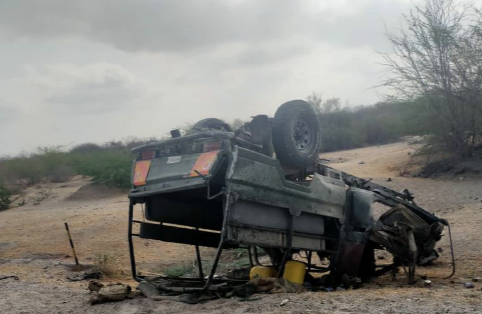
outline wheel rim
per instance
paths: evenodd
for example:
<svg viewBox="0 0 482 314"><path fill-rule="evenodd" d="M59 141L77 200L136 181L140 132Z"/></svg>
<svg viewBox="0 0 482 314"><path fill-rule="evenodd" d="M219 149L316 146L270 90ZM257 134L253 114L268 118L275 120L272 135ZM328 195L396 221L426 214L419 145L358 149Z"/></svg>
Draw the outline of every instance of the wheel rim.
<svg viewBox="0 0 482 314"><path fill-rule="evenodd" d="M294 121L293 126L293 130L292 135L295 146L300 152L305 153L309 151L311 147L313 140L313 133L311 132L309 123L304 119L298 116Z"/></svg>

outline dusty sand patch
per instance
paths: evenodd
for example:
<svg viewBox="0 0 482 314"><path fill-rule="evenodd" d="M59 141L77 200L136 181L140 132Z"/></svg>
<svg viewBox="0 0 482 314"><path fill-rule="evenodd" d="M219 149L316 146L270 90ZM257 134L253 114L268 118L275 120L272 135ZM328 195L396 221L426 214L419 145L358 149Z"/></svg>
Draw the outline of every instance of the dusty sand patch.
<svg viewBox="0 0 482 314"><path fill-rule="evenodd" d="M100 199L110 198L123 197L127 194L127 189L115 188L99 184L91 183L81 187L75 192L66 198L66 200L71 201L89 201L93 199L97 200Z"/></svg>

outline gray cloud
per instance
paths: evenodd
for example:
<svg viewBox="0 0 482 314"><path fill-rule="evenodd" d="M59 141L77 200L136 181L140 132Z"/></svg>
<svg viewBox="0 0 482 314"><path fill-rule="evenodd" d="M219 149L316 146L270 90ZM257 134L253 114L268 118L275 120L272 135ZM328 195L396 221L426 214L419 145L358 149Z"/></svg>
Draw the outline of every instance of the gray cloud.
<svg viewBox="0 0 482 314"><path fill-rule="evenodd" d="M8 107L3 104L1 98L0 100L0 130L4 129L10 125L10 124L14 123L16 118L18 114L18 110L16 108L12 107Z"/></svg>
<svg viewBox="0 0 482 314"><path fill-rule="evenodd" d="M375 102L378 97L370 87L376 85L380 69L376 63L381 60L374 50L385 50L384 23L389 27L398 21L400 14L407 11L411 0L343 0L329 1L257 0L253 1L235 0L48 0L0 0L0 68L0 154L17 152L39 146L112 140L131 135L143 137L158 136L179 125L212 116L230 121L261 113L272 115L280 104L290 99L303 98L315 91L327 97L339 97L354 104Z"/></svg>
<svg viewBox="0 0 482 314"><path fill-rule="evenodd" d="M149 111L158 99L159 93L146 81L120 65L104 63L96 63L87 65L59 64L44 66L27 66L21 76L0 81L2 98L0 104L0 155L21 151L26 148L31 149L38 146L65 144L74 142L95 141L101 142L137 133L132 131L126 131L131 118L138 112Z"/></svg>
<svg viewBox="0 0 482 314"><path fill-rule="evenodd" d="M109 64L94 64L81 67L70 65L61 65L49 67L48 71L34 80L50 89L45 98L47 106L68 114L89 114L110 113L131 106L137 102L146 98L150 93L149 87L147 82L134 76L131 72L120 66Z"/></svg>
<svg viewBox="0 0 482 314"><path fill-rule="evenodd" d="M383 34L383 22L392 23L407 8L408 2L400 0L347 1L342 9L331 6L324 8L314 8L321 1L297 1L277 0L255 1L201 0L191 1L127 0L123 1L65 0L50 0L40 1L16 0L0 2L0 33L9 38L35 37L56 38L79 37L110 44L122 50L131 51L183 51L234 42L250 42L254 45L259 42L306 38L320 42L343 46L370 46L376 48L384 47L386 41Z"/></svg>

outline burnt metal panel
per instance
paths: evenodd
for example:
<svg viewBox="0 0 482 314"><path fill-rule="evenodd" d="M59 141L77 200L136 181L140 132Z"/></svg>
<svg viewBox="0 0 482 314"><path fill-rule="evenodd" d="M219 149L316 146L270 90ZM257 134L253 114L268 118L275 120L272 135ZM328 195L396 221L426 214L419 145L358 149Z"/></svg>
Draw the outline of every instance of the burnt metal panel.
<svg viewBox="0 0 482 314"><path fill-rule="evenodd" d="M284 231L288 229L291 217L291 215L288 209L257 203L243 201L234 202L229 219L229 223L235 224L250 225L254 227L259 227L275 229ZM294 232L318 235L324 235L324 217L322 216L303 212L295 219Z"/></svg>
<svg viewBox="0 0 482 314"><path fill-rule="evenodd" d="M375 196L373 192L369 191L362 190L357 188L350 188L348 191L349 205L346 212L346 224L348 224L355 230L367 230L371 228L374 224L373 213L373 204L375 200Z"/></svg>
<svg viewBox="0 0 482 314"><path fill-rule="evenodd" d="M365 243L353 242L346 241L348 242L344 242L339 252L337 258L337 271L341 274L345 273L350 276L359 276L360 265L366 245Z"/></svg>
<svg viewBox="0 0 482 314"><path fill-rule="evenodd" d="M231 225L228 229L228 241L232 243L249 244L265 247L273 247L280 248L287 247L287 233L284 233L277 230L257 229L250 226L249 227L243 226L237 226ZM300 249L318 251L322 251L326 249L326 240L320 237L294 233L292 243L292 249Z"/></svg>
<svg viewBox="0 0 482 314"><path fill-rule="evenodd" d="M143 238L183 244L196 245L215 248L218 247L220 240L220 233L209 232L184 228L142 222L140 228L140 237Z"/></svg>
<svg viewBox="0 0 482 314"><path fill-rule="evenodd" d="M234 158L229 170L226 184L232 193L238 195L240 199L289 209L290 213L297 216L304 212L338 218L342 220L344 216L344 208L346 200L346 190L344 186L336 185L326 180L336 180L321 176L315 173L310 186L305 186L288 181L284 177L280 164L277 160L252 151L247 150L236 146L233 152Z"/></svg>
<svg viewBox="0 0 482 314"><path fill-rule="evenodd" d="M179 192L155 195L146 199L145 208L145 215L148 220L190 226L214 230L221 230L223 217L222 208L222 199L208 200L206 198L207 192L206 188L190 190L189 192Z"/></svg>

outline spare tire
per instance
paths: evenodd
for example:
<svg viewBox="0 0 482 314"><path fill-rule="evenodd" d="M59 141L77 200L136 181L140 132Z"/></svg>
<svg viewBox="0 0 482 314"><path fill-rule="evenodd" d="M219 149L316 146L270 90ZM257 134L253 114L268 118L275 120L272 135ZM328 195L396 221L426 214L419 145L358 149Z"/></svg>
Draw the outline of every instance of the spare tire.
<svg viewBox="0 0 482 314"><path fill-rule="evenodd" d="M296 169L301 169L313 164L318 158L321 142L321 134L319 121L317 111L312 105L302 100L292 100L281 105L276 112L273 121L273 144L277 158L283 166Z"/></svg>

